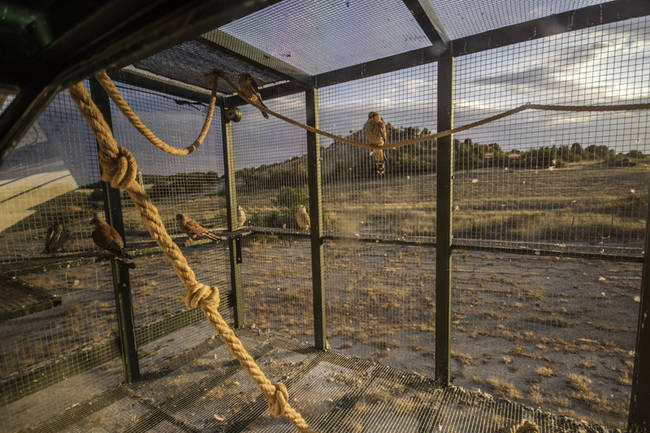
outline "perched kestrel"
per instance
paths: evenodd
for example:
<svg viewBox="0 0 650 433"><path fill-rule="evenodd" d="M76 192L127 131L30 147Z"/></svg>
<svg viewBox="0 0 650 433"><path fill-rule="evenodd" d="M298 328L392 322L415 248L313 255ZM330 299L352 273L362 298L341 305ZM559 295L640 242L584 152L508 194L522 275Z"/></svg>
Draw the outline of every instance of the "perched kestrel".
<svg viewBox="0 0 650 433"><path fill-rule="evenodd" d="M383 147L387 139L386 127L384 122L378 112L370 112L368 115L368 119L364 126L364 128L369 143L378 146ZM377 173L382 176L385 171L385 160L384 151L380 149L373 150L375 160Z"/></svg>
<svg viewBox="0 0 650 433"><path fill-rule="evenodd" d="M95 225L95 229L92 234L92 238L96 245L112 255L118 260L122 262L130 268L135 268L136 264L128 260L134 258L125 252L123 240L118 232L114 228L103 221L99 213L95 213L91 223Z"/></svg>
<svg viewBox="0 0 650 433"><path fill-rule="evenodd" d="M242 227L246 221L247 217L245 212L243 208L239 205L237 207L238 223L238 227Z"/></svg>
<svg viewBox="0 0 650 433"><path fill-rule="evenodd" d="M247 73L242 73L239 77L238 86L241 93L247 98L251 101L259 103L262 107L267 108L262 101L261 95L257 84L251 75ZM263 116L267 119L269 118L268 114L264 111L260 110Z"/></svg>
<svg viewBox="0 0 650 433"><path fill-rule="evenodd" d="M309 214L308 214L304 205L300 205L300 206L296 214L296 220L299 227L303 230L308 230L310 227L310 219Z"/></svg>
<svg viewBox="0 0 650 433"><path fill-rule="evenodd" d="M49 254L54 253L61 248L66 241L70 233L64 228L63 224L59 223L55 223L49 227L46 235L44 253Z"/></svg>
<svg viewBox="0 0 650 433"><path fill-rule="evenodd" d="M217 235L209 231L199 223L190 217L186 217L184 214L180 213L176 215L176 217L179 229L188 235L188 241L194 240L199 236L203 236L218 242L221 240Z"/></svg>

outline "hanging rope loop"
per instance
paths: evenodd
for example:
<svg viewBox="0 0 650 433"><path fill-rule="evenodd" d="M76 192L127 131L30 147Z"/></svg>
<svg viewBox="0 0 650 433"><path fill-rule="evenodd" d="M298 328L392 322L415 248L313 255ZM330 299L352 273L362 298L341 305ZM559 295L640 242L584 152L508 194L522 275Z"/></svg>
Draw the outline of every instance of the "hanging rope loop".
<svg viewBox="0 0 650 433"><path fill-rule="evenodd" d="M212 92L208 110L201 130L198 136L194 142L185 148L178 148L171 146L156 136L142 121L126 102L117 88L104 69L94 74L97 80L123 114L136 129L155 146L169 154L182 156L191 154L202 144L209 130L213 116L216 100L216 92L218 81L218 76L211 73L206 75L206 79L212 88Z"/></svg>
<svg viewBox="0 0 650 433"><path fill-rule="evenodd" d="M109 183L114 188L122 190L126 190L131 183L135 181L137 174L137 164L135 158L129 150L120 146L118 149L118 153L115 158L101 162L102 172L102 180Z"/></svg>

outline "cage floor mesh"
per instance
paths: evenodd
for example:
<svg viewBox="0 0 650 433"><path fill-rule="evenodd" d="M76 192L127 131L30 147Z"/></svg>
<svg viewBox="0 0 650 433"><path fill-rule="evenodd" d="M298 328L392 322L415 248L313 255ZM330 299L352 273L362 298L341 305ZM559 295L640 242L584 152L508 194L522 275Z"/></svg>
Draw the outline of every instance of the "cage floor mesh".
<svg viewBox="0 0 650 433"><path fill-rule="evenodd" d="M144 378L136 384L119 384L120 361L108 363L0 408L0 414L5 421L0 431L62 432L287 432L296 431L284 419L271 417L264 397L229 354L227 348L213 335L207 322L180 330L145 346L141 366ZM457 387L439 388L430 379L359 358L351 358L338 353L317 351L306 345L282 338L262 338L253 330L242 330L237 333L262 368L273 381L282 381L289 389L292 405L301 412L312 427L320 432L506 432L523 419L534 420L544 432L603 432L602 428L529 408L479 392L469 392Z"/></svg>

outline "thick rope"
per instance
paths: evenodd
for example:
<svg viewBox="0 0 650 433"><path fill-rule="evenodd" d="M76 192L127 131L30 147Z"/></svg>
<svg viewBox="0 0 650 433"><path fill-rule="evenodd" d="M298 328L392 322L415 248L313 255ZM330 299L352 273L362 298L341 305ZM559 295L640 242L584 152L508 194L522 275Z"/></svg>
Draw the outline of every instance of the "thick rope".
<svg viewBox="0 0 650 433"><path fill-rule="evenodd" d="M95 74L95 77L116 105L129 121L139 132L153 144L160 149L168 153L175 155L187 155L195 151L202 143L206 136L210 126L213 115L216 102L216 76L211 80L209 79L210 75L206 76L213 89L209 106L203 126L196 140L190 145L185 148L177 148L169 145L156 136L141 120L124 99L121 94L104 69Z"/></svg>
<svg viewBox="0 0 650 433"><path fill-rule="evenodd" d="M292 119L262 106L256 101L252 101L246 97L232 81L226 76L217 70L212 73L217 75L227 83L243 100L261 110L288 123L292 124L313 133L319 134L338 141L356 146L373 150L378 149L386 150L400 147L425 141L433 140L483 125L529 109L552 111L591 112L623 111L632 110L643 110L650 109L650 103L640 104L631 104L600 106L584 106L550 105L532 104L528 103L507 111L455 128L407 140L391 143L384 144L382 147L370 144L363 143L318 129Z"/></svg>
<svg viewBox="0 0 650 433"><path fill-rule="evenodd" d="M148 231L160 247L186 289L182 298L189 309L199 306L224 343L268 399L270 412L274 416L284 415L300 432L313 432L302 417L289 403L289 395L284 384L270 382L218 311L220 295L217 286L209 286L197 281L193 272L179 248L168 235L157 210L146 193L136 181L137 165L134 157L126 148L118 147L110 129L99 110L81 82L70 87L70 94L73 100L93 131L99 144L99 159L102 170L102 180L114 187L127 191L145 221Z"/></svg>

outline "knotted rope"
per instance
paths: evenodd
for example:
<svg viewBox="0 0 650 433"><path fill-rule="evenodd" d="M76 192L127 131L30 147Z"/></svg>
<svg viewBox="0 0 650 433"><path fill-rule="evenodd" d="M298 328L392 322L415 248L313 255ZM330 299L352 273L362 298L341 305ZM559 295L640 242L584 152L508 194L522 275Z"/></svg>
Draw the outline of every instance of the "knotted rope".
<svg viewBox="0 0 650 433"><path fill-rule="evenodd" d="M522 111L532 109L550 111L591 112L623 111L632 110L643 110L650 109L650 103L630 104L599 106L595 105L589 106L547 105L528 103L507 111L455 128L407 140L391 143L385 143L382 147L374 145L360 142L324 131L294 120L260 105L257 101L252 101L243 94L238 87L225 75L219 71L214 71L210 74L217 76L225 81L242 99L260 110L284 121L313 133L319 134L338 141L356 146L373 150L378 149L384 150L396 148L425 141L433 140L473 128L513 115Z"/></svg>
<svg viewBox="0 0 650 433"><path fill-rule="evenodd" d="M104 69L95 74L95 77L116 105L129 121L139 132L153 144L160 149L168 153L175 155L187 155L195 151L202 143L209 129L213 115L216 101L217 77L210 74L206 75L206 79L211 85L212 89L212 93L207 114L202 128L196 140L190 145L185 148L177 148L169 145L160 139L146 126L123 98L121 94Z"/></svg>
<svg viewBox="0 0 650 433"><path fill-rule="evenodd" d="M187 308L200 307L208 320L231 352L268 399L270 413L274 416L284 415L300 432L312 432L307 423L297 411L290 406L288 392L284 384L270 382L218 311L220 294L217 286L209 286L197 281L194 273L178 246L171 239L164 226L157 209L153 204L146 193L136 181L137 165L135 158L127 149L118 146L108 125L82 83L77 83L69 88L71 97L95 134L99 145L99 159L102 173L101 178L112 186L126 191L136 205L145 222L150 235L154 238L186 289L182 296Z"/></svg>

